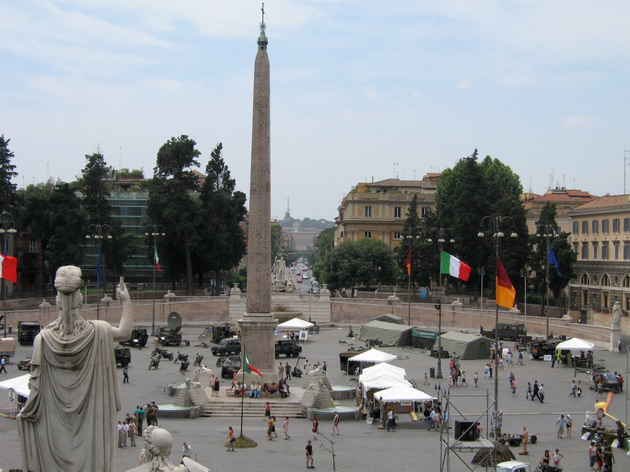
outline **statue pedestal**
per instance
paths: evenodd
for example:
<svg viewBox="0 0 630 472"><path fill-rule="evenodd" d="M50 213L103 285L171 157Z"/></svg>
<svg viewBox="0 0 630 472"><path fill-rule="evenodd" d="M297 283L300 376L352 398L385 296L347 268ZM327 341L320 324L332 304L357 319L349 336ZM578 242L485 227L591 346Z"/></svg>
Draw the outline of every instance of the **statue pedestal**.
<svg viewBox="0 0 630 472"><path fill-rule="evenodd" d="M609 351L612 352L616 352L618 349L618 343L621 337L622 333L622 332L621 328L620 328L614 327L616 328L611 328L610 335L610 340Z"/></svg>
<svg viewBox="0 0 630 472"><path fill-rule="evenodd" d="M264 382L270 384L279 380L277 370L275 366L275 338L274 334L277 324L277 322L270 313L253 314L247 313L238 321L240 329L241 343L241 355L243 359L246 351L252 364L265 376L261 379L256 373L249 374L245 373L245 381L248 385L253 380ZM243 377L242 370L238 375L239 382Z"/></svg>

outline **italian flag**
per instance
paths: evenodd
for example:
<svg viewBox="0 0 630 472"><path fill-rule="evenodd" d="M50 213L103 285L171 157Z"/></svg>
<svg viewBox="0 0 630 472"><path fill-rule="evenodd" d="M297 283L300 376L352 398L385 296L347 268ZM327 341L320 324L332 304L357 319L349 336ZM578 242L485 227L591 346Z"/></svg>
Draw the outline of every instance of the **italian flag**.
<svg viewBox="0 0 630 472"><path fill-rule="evenodd" d="M470 275L471 271L471 267L461 261L455 257L443 251L441 253L441 274L449 274L454 277L458 278L464 281L467 281Z"/></svg>
<svg viewBox="0 0 630 472"><path fill-rule="evenodd" d="M160 263L157 247L155 243L154 244L154 261L156 269L158 272L162 272L162 269Z"/></svg>
<svg viewBox="0 0 630 472"><path fill-rule="evenodd" d="M244 371L249 374L253 372L257 374L263 378L263 374L255 367L251 364L249 356L247 352L245 352L244 357Z"/></svg>
<svg viewBox="0 0 630 472"><path fill-rule="evenodd" d="M0 277L17 284L17 258L3 255L0 254Z"/></svg>

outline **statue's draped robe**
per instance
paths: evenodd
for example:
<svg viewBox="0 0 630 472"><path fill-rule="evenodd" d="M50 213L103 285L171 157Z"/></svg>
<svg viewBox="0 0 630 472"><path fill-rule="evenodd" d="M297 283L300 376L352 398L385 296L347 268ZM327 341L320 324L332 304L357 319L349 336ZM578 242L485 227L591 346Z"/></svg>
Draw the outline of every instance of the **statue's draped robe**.
<svg viewBox="0 0 630 472"><path fill-rule="evenodd" d="M116 379L116 365L113 347L112 327L104 321L87 321L80 332L71 336L62 336L55 330L46 327L35 339L32 362L33 368L30 383L31 392L28 401L17 418L22 448L23 469L34 472L113 472L116 441L116 417L121 408L119 391Z"/></svg>

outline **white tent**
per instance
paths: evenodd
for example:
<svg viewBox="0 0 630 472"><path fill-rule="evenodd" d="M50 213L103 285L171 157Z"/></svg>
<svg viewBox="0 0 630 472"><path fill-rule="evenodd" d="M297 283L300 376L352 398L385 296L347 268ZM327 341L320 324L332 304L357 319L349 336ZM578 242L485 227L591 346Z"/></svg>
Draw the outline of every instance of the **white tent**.
<svg viewBox="0 0 630 472"><path fill-rule="evenodd" d="M411 383L402 378L389 374L383 374L381 376L363 381L360 382L363 386L364 390L367 390L377 388L382 389L397 386L406 386L411 387Z"/></svg>
<svg viewBox="0 0 630 472"><path fill-rule="evenodd" d="M28 385L31 375L27 374L0 382L0 389L5 390L12 390L21 395L28 397L30 393L30 390Z"/></svg>
<svg viewBox="0 0 630 472"><path fill-rule="evenodd" d="M412 401L418 402L419 401L427 401L435 398L422 391L411 387L399 385L378 392L374 394L374 397L381 402L389 402Z"/></svg>
<svg viewBox="0 0 630 472"><path fill-rule="evenodd" d="M302 320L299 318L294 318L290 320L280 324L276 327L280 330L297 330L308 329L314 326L314 324L310 322Z"/></svg>
<svg viewBox="0 0 630 472"><path fill-rule="evenodd" d="M353 362L371 362L375 363L386 362L392 361L397 359L396 355L391 354L375 349L371 349L362 353L352 357L349 360Z"/></svg>
<svg viewBox="0 0 630 472"><path fill-rule="evenodd" d="M393 375L404 379L406 375L405 369L383 362L367 368L363 370L362 374L360 375L359 379L360 383L361 381L374 378L384 374L393 374Z"/></svg>
<svg viewBox="0 0 630 472"><path fill-rule="evenodd" d="M592 351L594 348L594 343L589 342L578 338L572 338L570 339L558 344L556 347L556 350L569 350L573 352L586 351Z"/></svg>

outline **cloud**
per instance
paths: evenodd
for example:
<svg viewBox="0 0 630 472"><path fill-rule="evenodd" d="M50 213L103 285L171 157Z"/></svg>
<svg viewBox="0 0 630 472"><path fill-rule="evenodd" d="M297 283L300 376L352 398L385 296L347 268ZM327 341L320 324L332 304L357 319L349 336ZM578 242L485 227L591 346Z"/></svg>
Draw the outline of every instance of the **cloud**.
<svg viewBox="0 0 630 472"><path fill-rule="evenodd" d="M564 119L562 123L565 127L570 128L579 128L588 127L592 125L594 121L593 117L587 116L579 116L575 115L573 116L569 116Z"/></svg>
<svg viewBox="0 0 630 472"><path fill-rule="evenodd" d="M470 89L472 86L472 84L469 78L463 78L457 83L456 88L459 89L463 89L461 90Z"/></svg>

